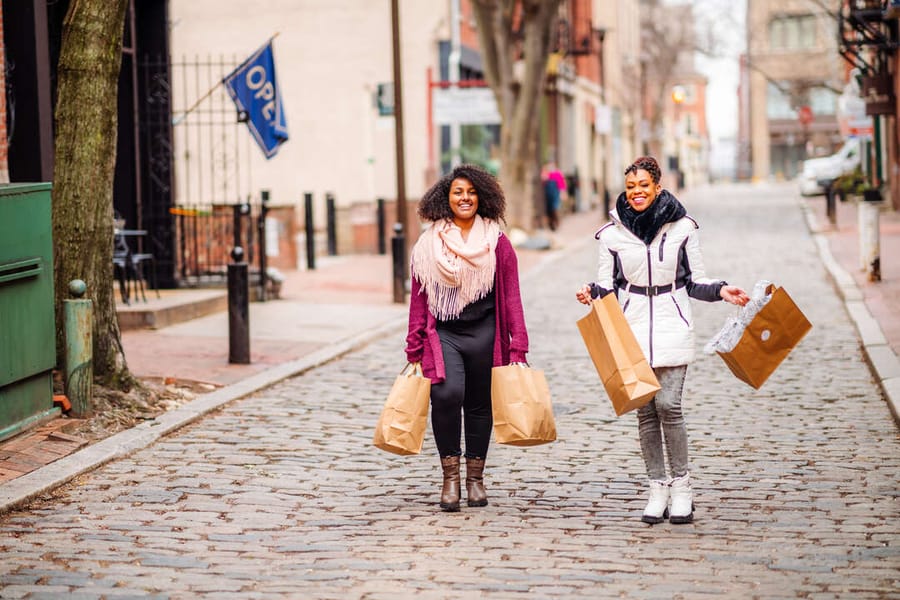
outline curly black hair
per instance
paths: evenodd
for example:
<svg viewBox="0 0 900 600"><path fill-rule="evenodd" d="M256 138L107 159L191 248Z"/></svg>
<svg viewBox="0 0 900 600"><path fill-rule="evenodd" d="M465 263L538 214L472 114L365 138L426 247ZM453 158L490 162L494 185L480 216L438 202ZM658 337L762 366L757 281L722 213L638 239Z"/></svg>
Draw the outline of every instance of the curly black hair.
<svg viewBox="0 0 900 600"><path fill-rule="evenodd" d="M638 170L646 170L651 176L653 183L658 184L661 178L661 169L656 159L650 156L637 157L634 162L625 169L624 174L627 175L632 172L636 174Z"/></svg>
<svg viewBox="0 0 900 600"><path fill-rule="evenodd" d="M478 205L477 214L483 218L498 221L505 221L506 200L502 189L497 179L490 173L481 167L471 164L464 164L456 167L450 172L442 176L424 195L418 205L417 214L421 219L429 221L437 221L454 218L449 203L449 195L452 182L458 178L464 178L471 182L475 188L478 195Z"/></svg>

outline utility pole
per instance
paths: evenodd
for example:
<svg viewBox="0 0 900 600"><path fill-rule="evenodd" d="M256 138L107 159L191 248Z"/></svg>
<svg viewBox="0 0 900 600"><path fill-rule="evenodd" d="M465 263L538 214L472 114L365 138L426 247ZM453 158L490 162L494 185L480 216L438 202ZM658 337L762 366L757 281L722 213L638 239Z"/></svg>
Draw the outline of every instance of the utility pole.
<svg viewBox="0 0 900 600"><path fill-rule="evenodd" d="M399 228L395 226L396 236L402 238L402 243L393 244L395 248L394 265L394 303L405 303L405 283L407 279L407 267L405 238L408 234L405 186L405 172L402 83L398 0L391 0L394 96L395 140L397 203L397 224ZM402 287L397 284L402 282Z"/></svg>
<svg viewBox="0 0 900 600"><path fill-rule="evenodd" d="M460 30L460 0L451 0L450 18L451 22L451 47L448 59L448 71L451 90L459 90L461 51ZM455 119L450 126L450 137L451 167L457 167L461 162L461 124Z"/></svg>

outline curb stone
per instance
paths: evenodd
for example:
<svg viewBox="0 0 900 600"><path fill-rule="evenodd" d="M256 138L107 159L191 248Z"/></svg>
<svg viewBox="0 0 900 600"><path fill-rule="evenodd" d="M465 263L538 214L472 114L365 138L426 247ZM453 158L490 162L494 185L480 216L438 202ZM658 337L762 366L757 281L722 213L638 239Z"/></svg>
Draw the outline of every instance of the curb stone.
<svg viewBox="0 0 900 600"><path fill-rule="evenodd" d="M896 424L900 427L900 360L889 346L881 328L866 306L863 294L853 278L834 258L827 239L822 233L815 215L801 198L798 202L804 214L807 227L816 245L821 260L836 290L844 302L845 309L854 324L860 338L863 353L872 373L882 390L886 402Z"/></svg>

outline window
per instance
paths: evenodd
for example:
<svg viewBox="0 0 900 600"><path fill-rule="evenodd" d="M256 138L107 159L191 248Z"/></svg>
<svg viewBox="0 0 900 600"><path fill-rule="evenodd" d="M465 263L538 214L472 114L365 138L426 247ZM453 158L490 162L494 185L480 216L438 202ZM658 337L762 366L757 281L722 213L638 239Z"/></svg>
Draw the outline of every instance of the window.
<svg viewBox="0 0 900 600"><path fill-rule="evenodd" d="M810 89L809 94L809 104L815 114L828 115L834 115L836 111L838 95L834 91L824 88L819 87Z"/></svg>
<svg viewBox="0 0 900 600"><path fill-rule="evenodd" d="M795 112L791 107L791 103L789 95L783 92L776 84L769 82L767 86L767 117L770 119L791 119L795 118Z"/></svg>
<svg viewBox="0 0 900 600"><path fill-rule="evenodd" d="M835 115L838 96L831 90L816 82L806 82L802 84L782 81L780 85L770 82L767 88L767 116L771 119L798 119L798 107L806 105L810 107L814 115ZM790 90L793 89L793 93L786 93L781 90Z"/></svg>
<svg viewBox="0 0 900 600"><path fill-rule="evenodd" d="M816 32L817 18L813 15L787 15L773 18L769 25L769 45L772 50L794 50L813 49L817 47Z"/></svg>

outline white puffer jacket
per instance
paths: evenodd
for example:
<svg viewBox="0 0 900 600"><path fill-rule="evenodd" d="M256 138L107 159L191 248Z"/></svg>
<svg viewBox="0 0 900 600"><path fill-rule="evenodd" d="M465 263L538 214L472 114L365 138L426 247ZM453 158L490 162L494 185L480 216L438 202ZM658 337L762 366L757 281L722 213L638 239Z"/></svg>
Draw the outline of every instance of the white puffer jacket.
<svg viewBox="0 0 900 600"><path fill-rule="evenodd" d="M707 278L700 250L697 224L689 215L663 225L651 243L647 245L624 226L615 210L610 213L611 221L597 232L595 237L600 241L598 279L591 287L594 298L610 289L615 292L626 317L651 367L686 365L695 357L693 324L690 297L706 301L720 301L719 291L726 282Z"/></svg>

